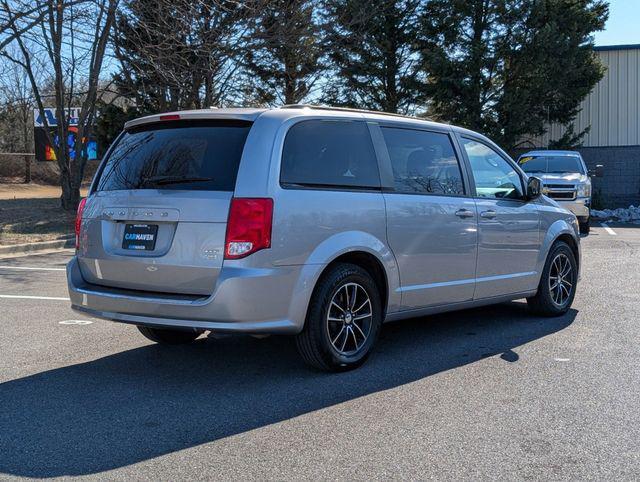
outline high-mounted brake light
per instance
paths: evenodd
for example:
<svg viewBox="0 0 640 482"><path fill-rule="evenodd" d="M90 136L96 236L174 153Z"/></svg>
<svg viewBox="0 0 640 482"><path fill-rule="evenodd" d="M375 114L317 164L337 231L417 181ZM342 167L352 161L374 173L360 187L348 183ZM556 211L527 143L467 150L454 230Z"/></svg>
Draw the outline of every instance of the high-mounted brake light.
<svg viewBox="0 0 640 482"><path fill-rule="evenodd" d="M83 213L87 199L88 198L83 198L78 205L75 223L75 249L79 251L80 245L80 233Z"/></svg>
<svg viewBox="0 0 640 482"><path fill-rule="evenodd" d="M271 240L273 209L273 200L269 198L232 198L227 226L224 258L229 259L237 259L242 258L262 249L270 248Z"/></svg>
<svg viewBox="0 0 640 482"><path fill-rule="evenodd" d="M161 121L169 121L180 120L180 115L176 114L171 114L167 115L161 115L160 118Z"/></svg>

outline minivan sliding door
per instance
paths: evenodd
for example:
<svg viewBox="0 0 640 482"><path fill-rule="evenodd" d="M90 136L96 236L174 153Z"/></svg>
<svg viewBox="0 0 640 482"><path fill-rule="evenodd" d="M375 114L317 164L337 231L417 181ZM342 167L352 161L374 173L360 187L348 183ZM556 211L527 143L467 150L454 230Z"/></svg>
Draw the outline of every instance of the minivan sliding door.
<svg viewBox="0 0 640 482"><path fill-rule="evenodd" d="M477 249L476 210L474 201L466 195L465 178L448 131L430 131L390 125L379 127L386 149L382 161L389 164L386 175L388 187L383 191L386 205L388 242L397 260L401 279L402 307L406 310L466 301L473 299Z"/></svg>

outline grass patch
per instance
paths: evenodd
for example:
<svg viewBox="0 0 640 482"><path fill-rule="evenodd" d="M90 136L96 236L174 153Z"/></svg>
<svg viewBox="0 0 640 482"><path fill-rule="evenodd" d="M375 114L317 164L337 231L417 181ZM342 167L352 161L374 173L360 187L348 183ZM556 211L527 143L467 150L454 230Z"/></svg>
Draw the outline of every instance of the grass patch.
<svg viewBox="0 0 640 482"><path fill-rule="evenodd" d="M17 198L15 199L0 199L0 245L6 245L27 243L58 239L66 235L74 235L75 213L68 213L61 209L59 198Z"/></svg>

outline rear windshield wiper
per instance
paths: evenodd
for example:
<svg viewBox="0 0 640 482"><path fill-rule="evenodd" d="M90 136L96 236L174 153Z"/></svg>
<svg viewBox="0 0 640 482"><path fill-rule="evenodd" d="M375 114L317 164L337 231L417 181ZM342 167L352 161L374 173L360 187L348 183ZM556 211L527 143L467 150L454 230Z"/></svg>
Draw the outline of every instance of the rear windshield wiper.
<svg viewBox="0 0 640 482"><path fill-rule="evenodd" d="M153 176L143 180L142 185L152 184L159 185L177 184L186 183L191 183L208 181L212 181L214 178L206 177L194 177L172 176Z"/></svg>

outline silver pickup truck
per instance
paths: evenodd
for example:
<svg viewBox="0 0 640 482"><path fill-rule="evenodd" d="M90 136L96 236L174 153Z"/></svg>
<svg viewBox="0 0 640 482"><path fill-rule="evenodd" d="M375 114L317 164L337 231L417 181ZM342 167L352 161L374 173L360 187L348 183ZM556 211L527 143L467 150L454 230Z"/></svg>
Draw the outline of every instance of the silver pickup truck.
<svg viewBox="0 0 640 482"><path fill-rule="evenodd" d="M590 227L590 212L592 189L590 177L602 177L603 166L597 165L594 172L589 172L580 153L575 151L553 150L542 150L540 151L531 151L521 155L518 160L520 167L527 173L535 176L542 180L543 186L542 193L558 202L564 208L574 213L578 219L581 233L588 234Z"/></svg>

